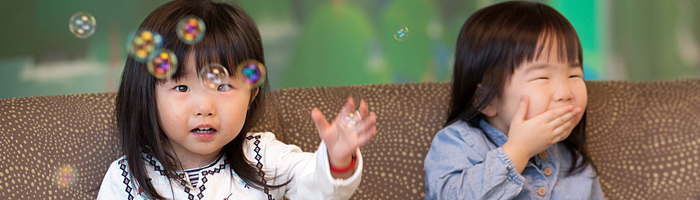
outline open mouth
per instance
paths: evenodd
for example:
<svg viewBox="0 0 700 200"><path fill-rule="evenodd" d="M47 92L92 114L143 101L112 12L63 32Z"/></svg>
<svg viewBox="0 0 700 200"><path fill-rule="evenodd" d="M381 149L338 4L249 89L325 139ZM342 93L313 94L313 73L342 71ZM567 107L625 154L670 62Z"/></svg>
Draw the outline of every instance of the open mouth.
<svg viewBox="0 0 700 200"><path fill-rule="evenodd" d="M207 127L201 127L193 129L192 128L191 132L196 133L204 134L213 133L217 132L217 130L213 128Z"/></svg>

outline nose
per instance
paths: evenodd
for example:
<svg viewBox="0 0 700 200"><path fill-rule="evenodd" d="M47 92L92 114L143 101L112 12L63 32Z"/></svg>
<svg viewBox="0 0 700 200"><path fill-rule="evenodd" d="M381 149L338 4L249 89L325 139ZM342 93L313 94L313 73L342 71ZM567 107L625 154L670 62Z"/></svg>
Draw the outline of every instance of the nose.
<svg viewBox="0 0 700 200"><path fill-rule="evenodd" d="M573 94L569 83L565 81L560 83L555 86L553 97L554 102L564 102L571 101L573 98Z"/></svg>
<svg viewBox="0 0 700 200"><path fill-rule="evenodd" d="M200 109L200 111L196 112L195 116L201 117L199 116L208 117L214 116L214 112L210 111L212 110L204 109Z"/></svg>
<svg viewBox="0 0 700 200"><path fill-rule="evenodd" d="M195 106L194 107L194 112L193 114L197 117L212 117L216 115L216 110L211 98L207 97L207 95L203 95L201 98L197 98L194 102Z"/></svg>

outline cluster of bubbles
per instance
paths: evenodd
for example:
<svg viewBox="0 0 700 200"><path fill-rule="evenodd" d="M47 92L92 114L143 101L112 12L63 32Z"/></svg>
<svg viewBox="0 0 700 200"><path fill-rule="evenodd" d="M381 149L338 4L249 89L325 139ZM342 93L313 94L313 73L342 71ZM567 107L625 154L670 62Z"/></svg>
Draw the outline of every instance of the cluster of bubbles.
<svg viewBox="0 0 700 200"><path fill-rule="evenodd" d="M72 186L77 182L78 177L78 173L77 169L70 165L66 164L65 164L56 168L55 172L54 173L54 181L60 188L64 188Z"/></svg>
<svg viewBox="0 0 700 200"><path fill-rule="evenodd" d="M95 33L96 21L94 17L90 13L84 12L79 12L72 15L69 22L69 29L72 34L78 38L85 39L91 36Z"/></svg>
<svg viewBox="0 0 700 200"><path fill-rule="evenodd" d="M399 41L403 41L407 39L409 36L409 29L406 27L399 27L394 30L394 38Z"/></svg>
<svg viewBox="0 0 700 200"><path fill-rule="evenodd" d="M231 87L230 75L227 69L223 66L219 64L211 64L201 69L198 75L200 83L206 90L212 92L225 91ZM253 89L259 87L264 82L266 75L266 71L263 64L255 60L247 60L242 62L236 68L236 80L238 81L236 85L246 89Z"/></svg>
<svg viewBox="0 0 700 200"><path fill-rule="evenodd" d="M149 72L155 77L161 79L166 79L173 75L178 66L178 60L175 54L169 49L162 48L163 38L159 33L149 30L140 30L131 36L127 48L130 55L138 62L146 63ZM205 33L205 27L202 20L193 16L188 16L180 20L177 26L178 37L184 42L188 44L194 44L201 41Z"/></svg>
<svg viewBox="0 0 700 200"><path fill-rule="evenodd" d="M162 37L159 33L148 30L140 30L134 34L131 38L132 38L131 42L128 46L129 53L133 58L139 62L146 62L151 55L162 46Z"/></svg>
<svg viewBox="0 0 700 200"><path fill-rule="evenodd" d="M129 54L138 62L145 63L150 73L155 77L161 79L166 79L172 76L177 69L178 65L178 61L176 55L171 51L162 47L163 37L159 33L149 30L139 30L131 35L127 48ZM236 67L237 80L241 83L242 87L252 89L258 87L263 83L266 76L265 66L260 62L253 60L246 60ZM219 64L210 64L202 69L199 74L200 84L209 91L218 91L225 90L229 85L229 73L227 69ZM193 16L188 16L179 20L176 31L180 40L187 44L195 44L201 41L205 34L206 28L205 24L200 18ZM95 33L96 20L91 14L84 12L78 12L71 16L69 26L71 33L77 37L84 39L89 37Z"/></svg>
<svg viewBox="0 0 700 200"><path fill-rule="evenodd" d="M176 55L168 49L162 48L163 40L163 36L155 31L143 29L138 31L130 37L131 39L127 46L128 52L136 62L145 63L149 72L155 77L159 79L167 79L175 72L178 66L178 61Z"/></svg>
<svg viewBox="0 0 700 200"><path fill-rule="evenodd" d="M160 33L150 30L140 30L131 36L127 48L130 55L138 62L146 63L149 72L155 77L159 79L166 79L172 76L176 71L178 67L178 60L176 55L169 49L162 48L163 38ZM205 33L205 27L202 20L193 16L181 18L177 26L178 37L186 44L194 44L201 41Z"/></svg>

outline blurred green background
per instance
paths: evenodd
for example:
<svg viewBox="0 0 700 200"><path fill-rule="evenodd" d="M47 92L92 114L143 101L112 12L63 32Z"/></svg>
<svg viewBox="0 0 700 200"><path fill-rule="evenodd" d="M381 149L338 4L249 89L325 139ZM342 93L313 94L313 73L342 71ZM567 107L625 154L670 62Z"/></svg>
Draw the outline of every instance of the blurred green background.
<svg viewBox="0 0 700 200"><path fill-rule="evenodd" d="M435 81L446 81L450 79L456 38L463 23L475 10L502 1L492 0L229 0L245 9L255 20L262 34L270 83L273 89L300 87ZM79 0L25 0L21 1L4 1L0 7L0 28L0 98L80 93L116 92L126 55L126 38L150 12L167 1L159 0L131 0L109 1ZM699 77L700 73L700 0L542 0L565 15L573 24L581 39L584 52L584 73L587 80L657 80ZM89 12L97 19L96 33L87 39L79 39L68 31L68 22L71 15L79 11ZM395 30L402 27L409 28L409 37L401 42L393 37Z"/></svg>

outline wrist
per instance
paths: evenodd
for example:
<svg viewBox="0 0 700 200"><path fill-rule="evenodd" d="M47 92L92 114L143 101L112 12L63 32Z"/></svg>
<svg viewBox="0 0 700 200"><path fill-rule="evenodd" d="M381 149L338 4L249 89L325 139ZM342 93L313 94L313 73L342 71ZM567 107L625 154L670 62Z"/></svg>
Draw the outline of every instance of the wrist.
<svg viewBox="0 0 700 200"><path fill-rule="evenodd" d="M524 151L517 146L517 145L512 143L506 142L501 148L502 150L508 157L514 165L518 173L521 173L524 169L530 157L529 152L525 151Z"/></svg>
<svg viewBox="0 0 700 200"><path fill-rule="evenodd" d="M508 154L522 158L528 159L536 154L529 151L525 148L521 148L523 145L515 143L515 142L508 141L501 146L504 152L508 151Z"/></svg>
<svg viewBox="0 0 700 200"><path fill-rule="evenodd" d="M330 164L334 166L341 167L349 165L352 161L354 156L355 156L355 152L352 152L352 153L345 156L333 156L336 154L332 154L327 148L327 153L329 161Z"/></svg>
<svg viewBox="0 0 700 200"><path fill-rule="evenodd" d="M330 171L332 172L341 173L349 171L355 167L356 163L356 157L354 154L349 158L348 162L335 162L337 163L332 162L329 158L329 163Z"/></svg>

